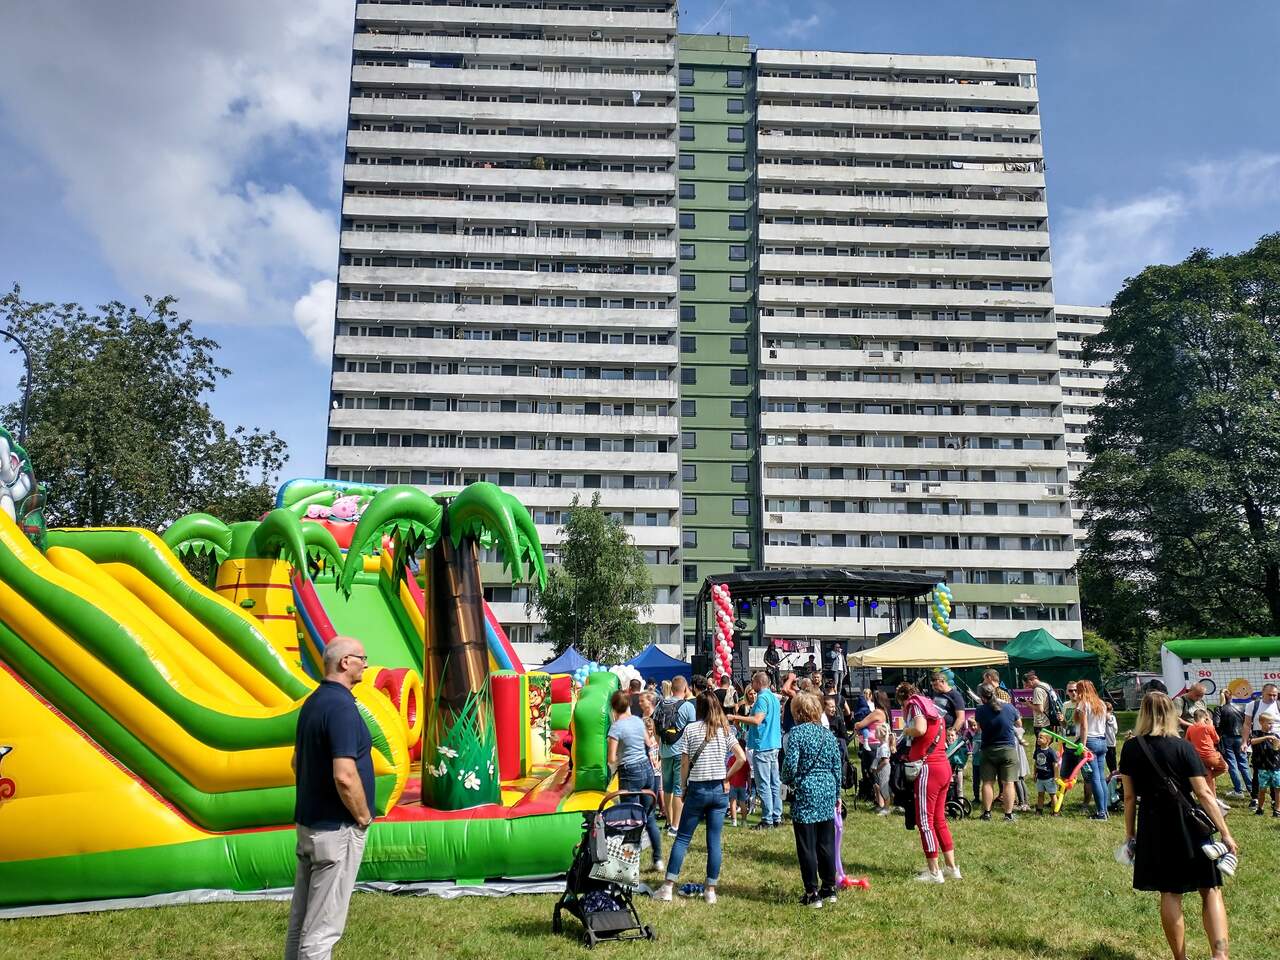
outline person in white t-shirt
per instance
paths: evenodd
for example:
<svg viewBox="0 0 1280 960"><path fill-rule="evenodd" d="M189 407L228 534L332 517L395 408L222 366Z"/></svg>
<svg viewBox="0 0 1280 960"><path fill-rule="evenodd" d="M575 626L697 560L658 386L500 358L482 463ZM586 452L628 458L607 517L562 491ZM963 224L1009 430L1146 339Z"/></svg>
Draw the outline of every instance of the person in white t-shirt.
<svg viewBox="0 0 1280 960"><path fill-rule="evenodd" d="M1244 721L1246 733L1245 740L1261 735L1262 716L1271 716L1273 725L1280 725L1280 702L1278 696L1280 689L1275 683L1267 683L1262 687L1260 698L1246 706ZM1250 803L1250 809L1257 808L1259 801L1259 781L1256 767L1252 772L1252 797Z"/></svg>

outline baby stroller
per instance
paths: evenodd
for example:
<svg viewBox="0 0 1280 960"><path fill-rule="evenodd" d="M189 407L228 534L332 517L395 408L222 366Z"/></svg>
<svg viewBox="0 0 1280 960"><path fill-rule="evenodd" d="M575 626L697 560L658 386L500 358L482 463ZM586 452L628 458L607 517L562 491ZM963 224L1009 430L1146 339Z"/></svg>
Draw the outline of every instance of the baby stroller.
<svg viewBox="0 0 1280 960"><path fill-rule="evenodd" d="M957 820L967 818L971 815L972 805L970 801L964 797L960 785L960 771L954 770L949 784L945 807L946 814L949 820Z"/></svg>
<svg viewBox="0 0 1280 960"><path fill-rule="evenodd" d="M584 812L584 834L567 875L565 892L556 903L553 914L553 932L560 933L563 929L562 912L566 910L581 921L584 927L583 942L589 949L602 940L657 939L652 928L641 923L633 902L633 890L640 882L641 841L647 817L646 801L657 802L652 790L610 792L604 795L597 810ZM615 798L620 801L612 807L605 806Z"/></svg>

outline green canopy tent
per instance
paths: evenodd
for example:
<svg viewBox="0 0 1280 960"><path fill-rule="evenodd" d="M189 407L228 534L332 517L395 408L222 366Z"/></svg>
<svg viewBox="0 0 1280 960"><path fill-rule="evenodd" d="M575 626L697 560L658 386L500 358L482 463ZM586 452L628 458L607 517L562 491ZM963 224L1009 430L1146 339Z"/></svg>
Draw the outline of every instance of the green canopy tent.
<svg viewBox="0 0 1280 960"><path fill-rule="evenodd" d="M967 668L952 670L962 691L975 690L981 682L981 676L986 668L978 667L967 667ZM962 629L956 629L949 632L951 639L970 646L988 648L988 645L974 637L969 631Z"/></svg>
<svg viewBox="0 0 1280 960"><path fill-rule="evenodd" d="M1020 632L1003 651L1009 656L1009 664L1002 676L1008 686L1014 688L1023 687L1023 676L1027 669L1035 669L1040 679L1061 691L1069 680L1089 679L1101 690L1099 659L1096 654L1076 650L1053 637L1048 631L1042 628Z"/></svg>

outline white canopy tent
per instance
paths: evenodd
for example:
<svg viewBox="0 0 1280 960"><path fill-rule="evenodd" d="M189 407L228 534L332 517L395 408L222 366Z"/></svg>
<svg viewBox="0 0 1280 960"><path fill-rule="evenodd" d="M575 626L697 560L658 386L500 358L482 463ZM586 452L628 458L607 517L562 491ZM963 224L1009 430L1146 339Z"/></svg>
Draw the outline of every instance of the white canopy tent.
<svg viewBox="0 0 1280 960"><path fill-rule="evenodd" d="M1005 653L952 640L932 628L925 619L917 619L894 638L877 647L847 655L850 668L877 667L967 667L1008 664L1008 657Z"/></svg>

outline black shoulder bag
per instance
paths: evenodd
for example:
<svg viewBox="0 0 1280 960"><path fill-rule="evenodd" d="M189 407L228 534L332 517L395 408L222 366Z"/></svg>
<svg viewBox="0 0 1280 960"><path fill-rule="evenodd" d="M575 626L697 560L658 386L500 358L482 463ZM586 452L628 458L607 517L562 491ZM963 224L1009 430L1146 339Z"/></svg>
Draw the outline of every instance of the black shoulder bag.
<svg viewBox="0 0 1280 960"><path fill-rule="evenodd" d="M1139 745L1157 777L1161 780L1164 791L1175 798L1181 811L1183 824L1188 836L1197 846L1206 843L1217 832L1217 828L1207 813L1197 804L1191 802L1173 778L1157 760L1144 735L1132 738Z"/></svg>

